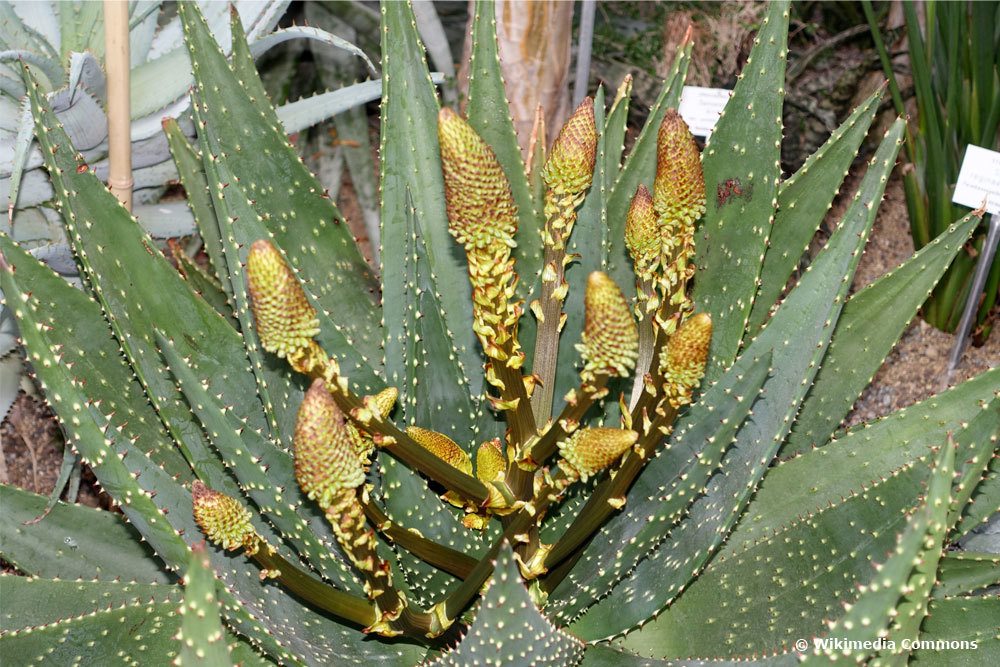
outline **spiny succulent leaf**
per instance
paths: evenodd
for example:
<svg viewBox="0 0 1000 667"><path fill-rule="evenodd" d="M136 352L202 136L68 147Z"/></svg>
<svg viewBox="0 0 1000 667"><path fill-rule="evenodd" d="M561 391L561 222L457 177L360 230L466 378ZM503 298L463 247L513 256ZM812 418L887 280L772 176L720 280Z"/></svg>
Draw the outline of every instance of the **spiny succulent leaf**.
<svg viewBox="0 0 1000 667"><path fill-rule="evenodd" d="M419 220L444 222L447 218L438 142L438 104L410 6L404 2L390 2L382 5L382 68L384 75L380 150L381 166L381 266L385 368L387 384L399 387L405 375L404 358L405 335L406 289L403 263L385 259L403 257L407 243L407 191L411 192L413 209ZM458 252L445 224L427 224L424 238L428 260L436 280L436 292L440 295L443 318L454 340L461 365L470 376L470 394L478 396L483 388L483 370L472 326L472 306L465 258Z"/></svg>
<svg viewBox="0 0 1000 667"><path fill-rule="evenodd" d="M932 593L935 598L946 598L961 595L968 595L982 592L990 587L1000 585L1000 554L960 551L946 551L941 559L938 568L938 578Z"/></svg>
<svg viewBox="0 0 1000 667"><path fill-rule="evenodd" d="M62 353L61 363L71 364L73 375L81 382L85 382L90 399L100 403L110 416L108 421L116 428L124 428L135 441L135 445L165 470L183 480L190 480L190 467L168 436L153 407L143 393L142 387L121 355L121 349L104 318L100 305L84 292L75 288L4 235L0 235L0 251L16 273L18 284L41 305L36 318L48 328L49 341Z"/></svg>
<svg viewBox="0 0 1000 667"><path fill-rule="evenodd" d="M247 360L241 337L210 305L193 293L178 272L161 255L150 238L73 151L67 137L50 110L42 106L38 90L32 85L29 92L36 121L36 134L56 189L73 250L126 356L172 436L187 450L186 455L210 466L215 455L204 455L207 443L164 366L155 347L154 331L158 326L170 338L185 346L184 356L198 356L206 365L207 377L225 380L225 390L254 429L266 426L253 375L245 371Z"/></svg>
<svg viewBox="0 0 1000 667"><path fill-rule="evenodd" d="M216 597L215 580L208 557L203 550L193 550L190 563L184 578L184 599L180 609L181 627L176 637L181 645L177 663L178 667L194 667L205 663L225 667L233 665L220 617L219 601Z"/></svg>
<svg viewBox="0 0 1000 667"><path fill-rule="evenodd" d="M651 190L655 175L657 134L667 108L678 108L693 45L689 43L678 48L672 69L657 100L651 108L646 123L616 177L609 174L605 182L608 189L606 210L608 227L607 236L610 246L607 257L608 267L607 271L618 285L626 289L635 284L635 274L625 243L624 227L628 209L639 184L644 184Z"/></svg>
<svg viewBox="0 0 1000 667"><path fill-rule="evenodd" d="M920 625L925 615L938 561L943 550L955 452L951 443L941 446L926 497L915 509L907 527L900 535L888 560L876 566L877 572L865 586L846 612L829 625L828 635L839 639L875 642L880 637L896 643L896 649L868 650L844 650L826 649L814 644L813 652L804 660L804 664L828 664L833 655L860 663L874 656L873 665L898 664L900 659L905 660L910 648L904 648L904 642L916 640Z"/></svg>
<svg viewBox="0 0 1000 667"><path fill-rule="evenodd" d="M910 321L978 224L978 217L970 215L957 222L903 264L851 297L845 305L830 344L830 348L797 417L781 455L789 455L824 444L847 415L856 399L868 384Z"/></svg>
<svg viewBox="0 0 1000 667"><path fill-rule="evenodd" d="M190 285L191 289L207 302L234 327L238 326L238 321L234 315L228 297L221 284L186 254L179 245L172 245L171 250L179 272Z"/></svg>
<svg viewBox="0 0 1000 667"><path fill-rule="evenodd" d="M952 425L930 429L926 436L917 429L920 410L911 415L890 417L836 444L810 452L771 470L749 510L722 550L690 586L664 613L623 642L636 651L656 650L658 655L681 656L685 655L726 656L791 649L795 638L816 636L826 631L823 620L841 617L841 604L850 603L858 596L857 586L869 583L876 575L869 563L883 561L908 523L907 514L927 491L933 447L941 447ZM995 429L1000 417L977 405L974 410L963 400L959 417L972 416L969 427L958 435L957 462L971 457L981 446L983 432ZM693 617L721 619L695 636L677 634ZM761 563L775 563L767 577L759 577ZM791 590L780 596L768 595L777 587ZM915 434L917 442L911 445L908 438ZM731 601L720 608L719 600ZM764 505L756 504L763 495Z"/></svg>
<svg viewBox="0 0 1000 667"><path fill-rule="evenodd" d="M692 409L687 428L674 436L668 445L652 460L630 490L625 511L613 516L585 548L569 576L551 593L547 612L559 619L571 619L583 609L592 598L602 596L656 546L682 518L683 514L715 471L766 380L771 363L771 354L754 363L742 377L732 373L710 388Z"/></svg>
<svg viewBox="0 0 1000 667"><path fill-rule="evenodd" d="M192 212L199 235L201 237L215 277L229 298L233 296L230 282L227 278L229 272L223 250L219 227L203 163L203 157L195 149L183 133L175 120L164 121L164 131L181 183L184 188L188 205Z"/></svg>
<svg viewBox="0 0 1000 667"><path fill-rule="evenodd" d="M294 549L320 573L344 590L360 592L362 587L342 556L338 559L339 548L325 518L305 496L296 481L292 456L259 433L248 428L213 398L200 382L194 369L182 360L171 343L162 340L161 349L171 371L175 375L188 402L204 427L219 455L260 510Z"/></svg>
<svg viewBox="0 0 1000 667"><path fill-rule="evenodd" d="M959 443L968 442L971 449L958 455L960 472L976 465L964 461L989 447L991 434L1000 426L1000 416L996 412L1000 370L992 370L938 395L873 422L857 426L822 448L811 450L776 465L769 471L739 525L720 552L720 558L729 556L737 549L766 537L805 512L816 512L856 490L859 480L880 479L922 457L926 457L931 448L946 442L948 433L958 434L965 429L966 435L957 435Z"/></svg>
<svg viewBox="0 0 1000 667"><path fill-rule="evenodd" d="M471 445L480 430L494 435L493 419L479 402L468 393L469 380L442 312L442 300L427 252L424 226L412 207L406 211L406 251L399 263L403 265L405 280L404 305L405 340L402 349L405 366L404 382L399 385L401 416L407 423L423 426L447 435L471 452Z"/></svg>
<svg viewBox="0 0 1000 667"><path fill-rule="evenodd" d="M405 285L404 342L405 382L400 385L401 392L399 417L407 423L423 426L446 435L468 450L478 437L477 431L496 432L497 428L490 414L474 401L468 392L468 384L443 316L424 241L423 229L413 209L408 207L406 218L406 250L402 260ZM380 461L382 480L380 491L386 512L394 524L415 530L439 543L472 554L483 551L478 535L464 528L451 507L445 504L420 475L391 457L382 457ZM452 576L427 564L404 549L398 549L399 564L420 603L432 603L457 582Z"/></svg>
<svg viewBox="0 0 1000 667"><path fill-rule="evenodd" d="M277 440L288 443L294 423L295 407L301 399L303 381L294 379L288 371L287 363L266 352L261 340L265 327L251 311L249 278L247 267L253 243L268 236L261 219L250 205L239 184L234 182L225 161L213 159L218 154L206 132L200 138L206 176L214 184L209 188L221 235L221 241L227 273L222 278L228 283L235 315L239 323L243 342L256 382L258 395L263 407L270 433ZM316 317L313 329L306 334L299 331L280 332L287 335L316 335L320 324ZM195 101L195 118L201 118ZM286 299L283 304L291 308L291 299ZM284 325L288 322L283 317L280 324ZM287 266L282 258L282 267Z"/></svg>
<svg viewBox="0 0 1000 667"><path fill-rule="evenodd" d="M613 100L611 108L607 115L603 131L605 144L604 149L605 164L604 169L605 176L604 181L609 195L611 187L617 179L621 168L622 158L627 127L628 114L631 100L632 84L632 75L626 75Z"/></svg>
<svg viewBox="0 0 1000 667"><path fill-rule="evenodd" d="M706 381L714 381L736 358L755 294L775 211L780 175L780 151L789 11L788 1L774 0L769 6L749 57L732 95L705 148L703 162L707 200L707 210L696 234L698 277L694 290L695 309L711 315L715 330Z"/></svg>
<svg viewBox="0 0 1000 667"><path fill-rule="evenodd" d="M747 337L755 335L763 325L825 216L861 146L881 101L883 90L879 89L854 111L806 161L798 171L779 185L777 198L778 203L760 276L760 286L752 307L747 329Z"/></svg>
<svg viewBox="0 0 1000 667"><path fill-rule="evenodd" d="M931 642L952 642L958 639L968 642L965 648L938 650L933 643L912 653L910 660L911 664L929 667L936 665L973 665L994 664L1000 660L1000 642L996 630L1000 625L1000 597L994 594L981 597L954 597L931 601L928 614L922 627L921 640ZM971 647L974 641L977 648Z"/></svg>
<svg viewBox="0 0 1000 667"><path fill-rule="evenodd" d="M877 203L880 199L902 141L903 122L898 119L881 144L852 204L828 244L761 333L754 340L729 372L745 373L751 364L771 350L781 361L764 385L765 399L757 401L720 466L724 473L714 475L682 524L603 599L570 626L585 639L606 638L646 621L681 592L729 533L788 432L792 420L825 353L874 219ZM619 595L633 601L626 608L613 603ZM687 429L687 419L682 416L675 428ZM739 470L741 474L724 474L728 470Z"/></svg>
<svg viewBox="0 0 1000 667"><path fill-rule="evenodd" d="M298 157L272 113L260 111L267 104L259 81L251 76L253 64L240 66L239 76L227 62L195 5L186 5L180 10L185 37L195 74L195 99L202 111L204 124L198 132L210 136L213 154L224 158L228 169L237 176L248 200L302 279L313 287L320 311L336 314L342 338L373 366L378 366L378 345L370 334L378 325L378 309L375 300L376 280L359 252L347 226L336 207ZM242 45L234 50L234 60L245 61L251 57ZM234 44L244 39L235 20L233 38ZM331 354L341 353L340 349L328 349ZM211 159L203 148L203 160Z"/></svg>
<svg viewBox="0 0 1000 667"><path fill-rule="evenodd" d="M7 659L25 665L41 658L54 664L72 664L85 655L99 664L117 664L123 655L152 664L169 664L179 651L176 635L182 621L177 611L183 596L183 590L178 586L132 584L115 582L77 582L65 580L48 580L6 575L0 575L0 594L5 600L4 611L0 619L0 651ZM254 651L247 641L226 630L221 639L239 664L251 666L275 664Z"/></svg>
<svg viewBox="0 0 1000 667"><path fill-rule="evenodd" d="M542 216L541 201L535 200L529 187L526 170L510 113L501 72L497 40L494 0L476 0L472 25L467 104L466 111L469 123L492 148L506 175L518 210L518 230L515 238L518 248L516 269L522 280L518 287L518 294L522 299L527 297L541 269L542 259L541 238Z"/></svg>
<svg viewBox="0 0 1000 667"><path fill-rule="evenodd" d="M456 647L431 664L437 667L471 667L481 665L502 665L506 667L535 667L541 665L556 667L571 667L577 665L582 657L585 646L582 642L552 625L538 610L521 578L513 552L508 545L504 545L500 550L490 584L476 613L475 619Z"/></svg>
<svg viewBox="0 0 1000 667"><path fill-rule="evenodd" d="M1000 456L994 455L982 480L974 489L971 501L965 506L954 530L954 534L968 537L973 529L979 528L991 519L995 514L1000 513Z"/></svg>
<svg viewBox="0 0 1000 667"><path fill-rule="evenodd" d="M23 572L34 576L72 580L130 581L154 584L169 584L177 579L166 571L147 544L140 542L140 535L119 514L75 504L57 503L42 521L27 523L42 515L47 503L47 498L12 486L0 485L0 504L5 509L0 516L0 557Z"/></svg>

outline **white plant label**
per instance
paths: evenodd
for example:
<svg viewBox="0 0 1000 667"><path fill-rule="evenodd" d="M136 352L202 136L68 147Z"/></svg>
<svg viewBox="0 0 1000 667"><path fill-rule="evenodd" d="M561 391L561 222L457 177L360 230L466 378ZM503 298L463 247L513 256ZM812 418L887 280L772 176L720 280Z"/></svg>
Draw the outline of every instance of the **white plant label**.
<svg viewBox="0 0 1000 667"><path fill-rule="evenodd" d="M726 89L695 86L683 86L678 112L687 124L694 135L707 138L712 132L721 114L731 95L731 91Z"/></svg>
<svg viewBox="0 0 1000 667"><path fill-rule="evenodd" d="M1000 215L1000 152L994 151L974 145L968 145L952 199L952 202L978 210L986 201L985 210L992 215Z"/></svg>

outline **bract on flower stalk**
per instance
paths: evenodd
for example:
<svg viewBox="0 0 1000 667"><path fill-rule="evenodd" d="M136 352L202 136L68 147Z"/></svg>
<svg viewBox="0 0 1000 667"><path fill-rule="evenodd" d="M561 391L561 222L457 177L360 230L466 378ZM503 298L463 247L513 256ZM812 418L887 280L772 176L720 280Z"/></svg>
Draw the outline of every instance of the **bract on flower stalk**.
<svg viewBox="0 0 1000 667"><path fill-rule="evenodd" d="M519 372L524 360L517 337L518 320L522 310L514 295L517 279L511 250L516 246L514 238L517 228L517 210L505 175L492 150L466 121L446 106L440 110L438 128L450 234L465 248L473 297L473 327L488 359L486 371L488 381L501 392L501 400L493 403L500 409L517 409L518 402L527 402L527 391Z"/></svg>

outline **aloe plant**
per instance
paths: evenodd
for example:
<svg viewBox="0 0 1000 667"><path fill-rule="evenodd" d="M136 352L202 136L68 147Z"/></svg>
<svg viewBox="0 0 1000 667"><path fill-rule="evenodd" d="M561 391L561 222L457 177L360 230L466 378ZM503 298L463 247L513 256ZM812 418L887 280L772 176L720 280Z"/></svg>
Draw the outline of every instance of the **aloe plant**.
<svg viewBox="0 0 1000 667"><path fill-rule="evenodd" d="M44 172L42 156L32 144L33 122L24 101L25 91L18 73L18 59L31 65L56 114L98 175L107 178L107 123L104 113L105 100L103 11L99 2L42 3L4 0L0 5L0 115L4 120L0 138L0 192L9 216L1 229L31 247L65 242L57 215L44 205L53 200L54 191ZM169 182L177 178L160 124L164 117L179 118L190 136L194 131L190 121L188 90L193 82L187 51L183 47L180 20L160 1L133 2L130 9L130 34L133 159L137 209L144 224L158 239L194 233L191 217L183 203L155 205ZM285 0L234 3L256 57L282 42L297 39L339 48L367 61L365 54L347 41L318 28L298 26L275 30L289 3ZM288 133L303 129L341 110L379 98L380 88L377 81L342 88L280 107L278 112ZM229 4L218 2L200 2L213 32L229 50Z"/></svg>
<svg viewBox="0 0 1000 667"><path fill-rule="evenodd" d="M68 436L122 511L121 516L63 504L31 526L46 499L4 486L0 555L30 577L3 576L1 653L13 663L138 660L152 665L207 656L242 664L651 665L713 660L775 663L826 662L843 653L822 638L858 641L846 658L881 663L997 658L998 556L945 550L997 510L996 442L1000 419L996 369L880 421L839 433L840 421L979 221L968 215L891 273L852 296L851 280L903 138L903 120L889 128L836 232L784 300L766 296L785 283L833 197L874 116L881 93L870 97L797 173L782 180L778 160L788 3L772 3L731 101L702 156L675 111L691 46L684 46L647 125L622 162L628 83L606 111L603 90L576 110L546 156L524 167L505 108L490 21L475 26L468 119L438 105L408 4L383 4L382 269L377 282L360 258L335 208L291 150L267 101L237 23L229 63L193 4L180 7L195 78L196 145L169 125L171 147L212 262L211 272L178 274L74 152L40 92L29 82L30 109L88 292L74 290L5 236L1 280L37 375ZM935 652L935 640L966 640L966 651Z"/></svg>

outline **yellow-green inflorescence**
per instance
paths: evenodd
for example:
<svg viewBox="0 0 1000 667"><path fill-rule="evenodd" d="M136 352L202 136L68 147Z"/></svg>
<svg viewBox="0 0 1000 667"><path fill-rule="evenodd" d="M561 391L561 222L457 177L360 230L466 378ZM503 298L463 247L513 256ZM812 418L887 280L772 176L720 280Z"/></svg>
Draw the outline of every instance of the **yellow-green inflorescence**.
<svg viewBox="0 0 1000 667"><path fill-rule="evenodd" d="M558 465L569 478L585 480L611 466L627 452L638 439L638 435L635 431L615 428L596 427L579 429L558 446L562 458Z"/></svg>
<svg viewBox="0 0 1000 667"><path fill-rule="evenodd" d="M635 323L626 300L618 286L608 275L602 272L592 272L588 279L585 296L585 319L582 342L579 346L585 365L581 375L585 382L591 382L597 374L613 377L626 376L635 365L638 345L638 335Z"/></svg>
<svg viewBox="0 0 1000 667"><path fill-rule="evenodd" d="M502 391L525 393L517 388L505 386L503 369L497 368L494 362L512 370L520 369L525 359L517 338L517 327L522 308L514 296L517 281L512 250L516 245L514 238L517 228L517 211L507 179L493 151L466 121L447 107L440 111L438 126L449 230L466 251L473 301L474 329L486 355L491 360L486 369L488 382ZM501 408L513 407L509 405L497 405Z"/></svg>
<svg viewBox="0 0 1000 667"><path fill-rule="evenodd" d="M252 555L257 549L261 540L251 523L251 512L237 500L223 493L211 489L197 479L192 486L193 514L196 522L209 541L227 550L246 549L247 553Z"/></svg>
<svg viewBox="0 0 1000 667"><path fill-rule="evenodd" d="M319 322L316 311L309 301L301 285L281 254L270 241L259 239L252 244L247 256L247 277L257 334L263 348L287 360L298 371L306 374L321 373L330 361L313 339L320 331Z"/></svg>
<svg viewBox="0 0 1000 667"><path fill-rule="evenodd" d="M690 403L694 392L704 375L712 332L711 318L706 313L698 313L687 318L662 350L660 364L664 379L663 391L672 406L676 408Z"/></svg>

